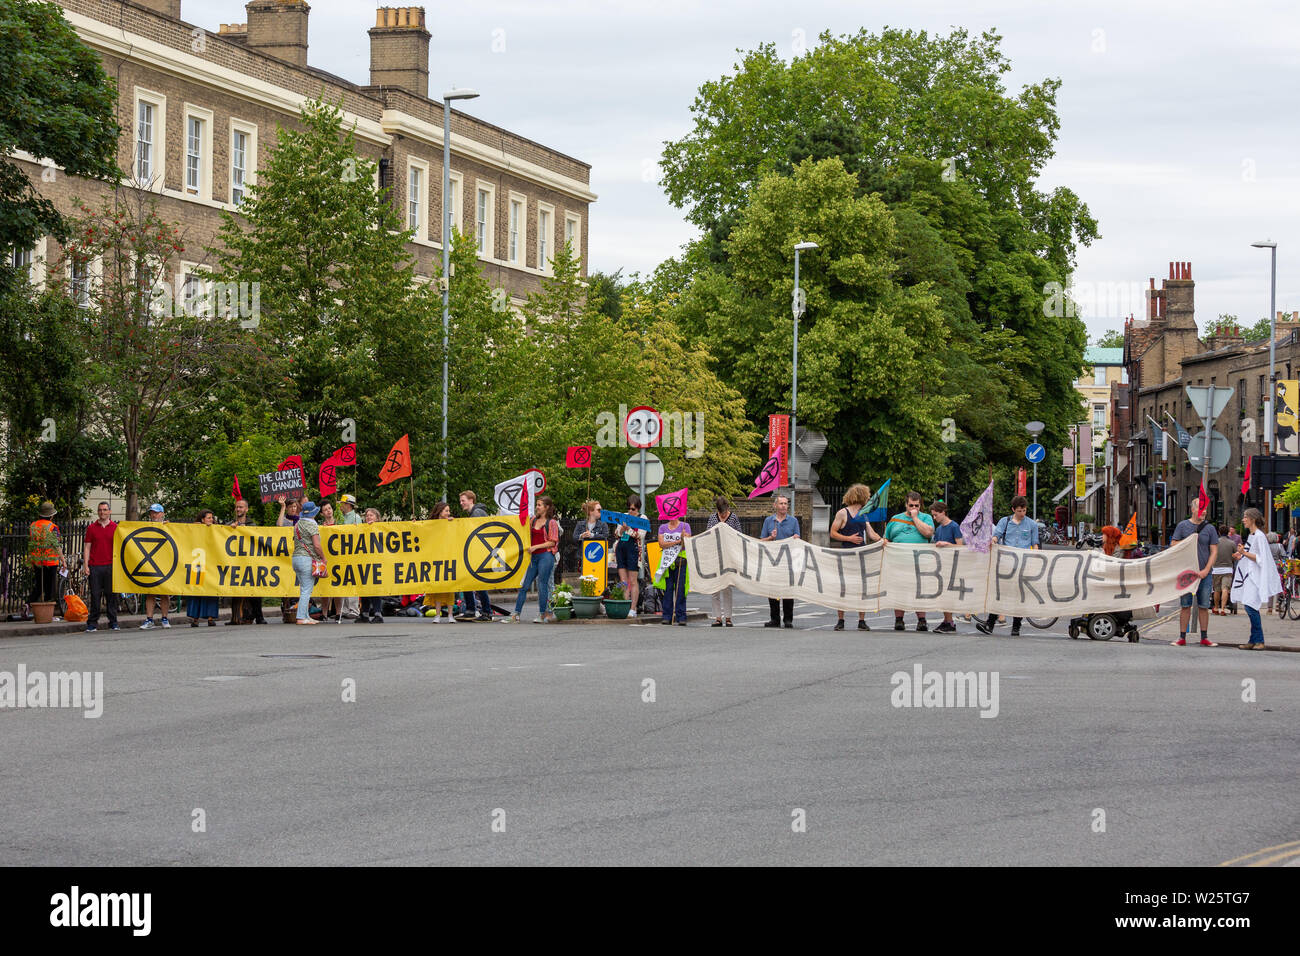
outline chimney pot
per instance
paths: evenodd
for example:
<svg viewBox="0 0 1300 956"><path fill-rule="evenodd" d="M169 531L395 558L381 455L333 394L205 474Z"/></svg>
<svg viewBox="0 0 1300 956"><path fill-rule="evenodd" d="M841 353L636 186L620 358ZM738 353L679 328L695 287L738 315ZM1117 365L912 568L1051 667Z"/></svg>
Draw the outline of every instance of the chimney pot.
<svg viewBox="0 0 1300 956"><path fill-rule="evenodd" d="M425 27L425 12L423 7L410 7L394 8L386 7L380 9L375 28L369 30L371 59L370 68L370 82L372 86L389 86L407 91L423 98L428 98L428 51L430 36Z"/></svg>
<svg viewBox="0 0 1300 956"><path fill-rule="evenodd" d="M246 3L248 47L301 66L307 66L308 42L308 21L310 8L304 0L250 0Z"/></svg>

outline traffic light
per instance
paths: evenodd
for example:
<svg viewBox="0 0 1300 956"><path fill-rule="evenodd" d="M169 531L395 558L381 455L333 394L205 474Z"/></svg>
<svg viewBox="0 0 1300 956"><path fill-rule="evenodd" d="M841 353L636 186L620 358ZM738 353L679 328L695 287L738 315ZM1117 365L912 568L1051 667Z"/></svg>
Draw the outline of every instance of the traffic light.
<svg viewBox="0 0 1300 956"><path fill-rule="evenodd" d="M1166 482L1162 481L1156 481L1153 486L1153 507L1156 509L1164 509L1166 506Z"/></svg>

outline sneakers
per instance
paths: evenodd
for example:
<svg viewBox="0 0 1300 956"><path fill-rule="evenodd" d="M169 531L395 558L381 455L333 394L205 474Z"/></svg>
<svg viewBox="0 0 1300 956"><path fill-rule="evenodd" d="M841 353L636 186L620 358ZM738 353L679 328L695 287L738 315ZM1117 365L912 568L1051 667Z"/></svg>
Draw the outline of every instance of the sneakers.
<svg viewBox="0 0 1300 956"><path fill-rule="evenodd" d="M1010 636L1017 637L1015 636L1020 636L1020 630L1013 627L1010 632Z"/></svg>
<svg viewBox="0 0 1300 956"><path fill-rule="evenodd" d="M948 622L943 622L935 628L936 633L955 633L957 630L954 623Z"/></svg>
<svg viewBox="0 0 1300 956"><path fill-rule="evenodd" d="M486 613L481 613L476 616L472 619L478 622L486 622L490 623L493 619L491 615Z"/></svg>
<svg viewBox="0 0 1300 956"><path fill-rule="evenodd" d="M770 621L766 622L762 625L766 628L778 629L781 627L780 623L775 621Z"/></svg>
<svg viewBox="0 0 1300 956"><path fill-rule="evenodd" d="M113 624L110 629L110 630L114 631L118 631L121 630L120 626L117 624Z"/></svg>
<svg viewBox="0 0 1300 956"><path fill-rule="evenodd" d="M985 621L977 621L975 625L980 632L986 635L991 635L992 631L992 626Z"/></svg>
<svg viewBox="0 0 1300 956"><path fill-rule="evenodd" d="M384 623L383 615L371 615L371 623L378 624Z"/></svg>
<svg viewBox="0 0 1300 956"><path fill-rule="evenodd" d="M928 625L926 621L918 621L916 628L916 632L928 632Z"/></svg>
<svg viewBox="0 0 1300 956"><path fill-rule="evenodd" d="M1204 638L1199 642L1201 646L1210 647L1218 646L1216 642L1211 642L1208 638Z"/></svg>
<svg viewBox="0 0 1300 956"><path fill-rule="evenodd" d="M905 626L904 622L902 618L896 618L894 624L894 630L900 632L905 630Z"/></svg>
<svg viewBox="0 0 1300 956"><path fill-rule="evenodd" d="M637 618L636 611L633 609L629 611L628 618L633 619Z"/></svg>
<svg viewBox="0 0 1300 956"><path fill-rule="evenodd" d="M157 627L152 618L147 618L144 623L139 626L139 629L146 630L153 629Z"/></svg>
<svg viewBox="0 0 1300 956"><path fill-rule="evenodd" d="M843 619L839 619L832 629L835 631L843 631L845 628L845 623Z"/></svg>
<svg viewBox="0 0 1300 956"><path fill-rule="evenodd" d="M97 626L88 623L84 629L84 632L95 632L98 630Z"/></svg>
<svg viewBox="0 0 1300 956"><path fill-rule="evenodd" d="M1184 638L1180 637L1177 641L1173 642L1173 646L1186 646L1186 641Z"/></svg>
<svg viewBox="0 0 1300 956"><path fill-rule="evenodd" d="M167 617L163 616L161 619L161 627L165 629L170 629L171 625Z"/></svg>

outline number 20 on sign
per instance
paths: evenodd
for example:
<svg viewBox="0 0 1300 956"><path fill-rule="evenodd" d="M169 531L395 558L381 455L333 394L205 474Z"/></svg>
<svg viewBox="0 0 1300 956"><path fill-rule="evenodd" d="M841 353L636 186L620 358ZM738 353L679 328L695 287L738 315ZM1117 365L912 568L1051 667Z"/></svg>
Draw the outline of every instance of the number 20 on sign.
<svg viewBox="0 0 1300 956"><path fill-rule="evenodd" d="M656 445L662 440L662 418L656 410L647 406L640 406L629 410L624 423L624 433L629 446L639 448L648 448Z"/></svg>

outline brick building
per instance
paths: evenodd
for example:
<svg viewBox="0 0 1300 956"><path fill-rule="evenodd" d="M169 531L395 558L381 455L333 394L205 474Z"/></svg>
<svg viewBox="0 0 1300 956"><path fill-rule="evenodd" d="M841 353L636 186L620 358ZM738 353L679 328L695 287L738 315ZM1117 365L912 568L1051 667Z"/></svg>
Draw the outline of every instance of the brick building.
<svg viewBox="0 0 1300 956"><path fill-rule="evenodd" d="M1199 340L1194 313L1194 284L1190 262L1170 263L1169 275L1158 290L1150 279L1146 318L1126 321L1124 357L1129 383L1112 385L1112 416L1117 449L1115 488L1122 520L1137 512L1140 537L1164 544L1200 489L1201 475L1174 440L1160 454L1155 451L1155 431L1148 419L1155 419L1176 439L1171 417L1193 436L1204 429L1186 393L1185 387L1228 386L1234 390L1227 407L1211 426L1227 438L1232 454L1224 468L1210 473L1206 484L1214 522L1235 524L1246 507L1263 507L1262 470L1254 468L1251 493L1244 499L1240 492L1248 457L1264 455L1264 402L1269 389L1269 340L1247 342L1238 331ZM1278 314L1276 325L1276 376L1279 381L1300 375L1300 314ZM1153 508L1152 485L1159 480L1166 483L1166 508ZM1294 455L1296 446L1287 429L1278 432L1284 440L1280 453ZM1284 527L1285 519L1273 516L1276 528Z"/></svg>
<svg viewBox="0 0 1300 956"><path fill-rule="evenodd" d="M419 275L432 276L441 261L443 104L429 97L429 34L423 8L379 8L370 35L370 83L363 87L308 64L309 5L301 0L252 0L246 4L246 23L220 25L215 33L181 20L181 0L59 0L65 17L118 83L121 135L117 163L139 187L157 194L160 215L181 225L188 250L214 244L222 210L235 210L275 142L277 125L296 126L300 105L315 97L342 103L345 125L355 127L359 153L380 163L381 183L392 188L391 200L416 233L409 246ZM484 121L452 110L450 215L456 227L479 238L481 267L493 288L505 289L514 305L540 286L558 246L569 241L586 269L590 165ZM94 203L103 186L43 172L37 156L16 156L42 193L67 212L74 196ZM60 250L49 238L32 250L13 250L15 261L29 265L38 284Z"/></svg>

